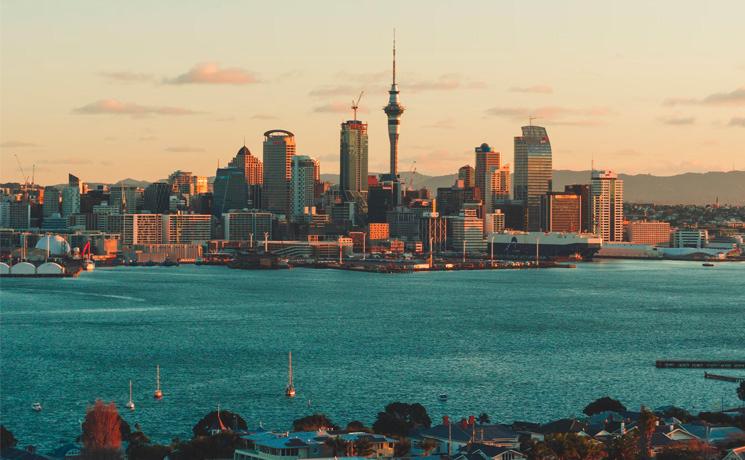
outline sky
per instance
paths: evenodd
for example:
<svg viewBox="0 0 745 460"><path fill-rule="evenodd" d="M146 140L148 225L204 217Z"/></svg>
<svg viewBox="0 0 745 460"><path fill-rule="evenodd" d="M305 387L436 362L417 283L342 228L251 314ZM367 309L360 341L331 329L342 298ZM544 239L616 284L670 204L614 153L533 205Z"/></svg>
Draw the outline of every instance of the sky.
<svg viewBox="0 0 745 460"><path fill-rule="evenodd" d="M671 175L683 172L745 170L745 3L741 0L698 1L598 0L372 1L129 1L125 2L2 0L0 12L0 181L22 181L15 155L28 176L34 164L36 183L65 183L68 171L89 182L114 181L129 177L153 182L178 169L213 176L217 165L227 163L244 142L261 159L263 132L274 128L294 131L299 152L320 159L322 173L338 173L340 122L352 118L351 103L364 90L358 118L369 123L369 171L386 171L389 145L384 107L391 76L391 40L396 28L400 98L406 110L402 117L398 169L432 175L455 173L460 166L474 163L474 147L485 141L502 153L504 162L512 163L514 138L531 115L550 132L555 169L609 169L621 172Z"/></svg>

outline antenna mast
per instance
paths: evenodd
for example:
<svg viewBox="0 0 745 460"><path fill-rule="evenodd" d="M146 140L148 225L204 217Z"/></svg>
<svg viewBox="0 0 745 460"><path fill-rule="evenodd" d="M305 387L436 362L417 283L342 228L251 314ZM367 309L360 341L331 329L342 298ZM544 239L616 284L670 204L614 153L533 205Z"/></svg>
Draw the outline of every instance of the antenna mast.
<svg viewBox="0 0 745 460"><path fill-rule="evenodd" d="M396 30L394 27L393 34L393 80L392 82L394 86L396 83Z"/></svg>

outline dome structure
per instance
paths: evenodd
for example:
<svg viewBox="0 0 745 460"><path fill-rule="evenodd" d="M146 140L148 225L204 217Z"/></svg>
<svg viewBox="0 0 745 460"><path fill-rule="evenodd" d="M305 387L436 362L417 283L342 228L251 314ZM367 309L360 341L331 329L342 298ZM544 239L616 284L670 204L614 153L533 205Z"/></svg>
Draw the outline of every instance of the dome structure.
<svg viewBox="0 0 745 460"><path fill-rule="evenodd" d="M70 254L71 250L69 243L62 237L58 235L48 235L41 238L36 244L35 248L45 251L48 249L51 256L66 256Z"/></svg>

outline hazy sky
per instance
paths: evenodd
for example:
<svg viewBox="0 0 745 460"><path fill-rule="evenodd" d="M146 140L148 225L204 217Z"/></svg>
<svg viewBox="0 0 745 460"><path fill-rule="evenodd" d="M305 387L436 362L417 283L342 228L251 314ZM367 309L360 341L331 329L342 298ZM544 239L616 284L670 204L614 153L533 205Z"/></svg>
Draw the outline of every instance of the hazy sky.
<svg viewBox="0 0 745 460"><path fill-rule="evenodd" d="M156 181L178 168L212 176L218 161L224 165L244 142L260 158L263 131L280 127L295 132L299 152L321 159L322 172L338 172L339 123L351 117L350 102L364 89L360 118L369 123L370 171L387 169L388 145L384 112L390 78L392 28L397 28L401 101L406 107L401 126L400 170L408 171L415 160L420 173L448 174L473 161L473 147L488 141L512 164L513 138L532 113L550 133L556 169L588 169L594 157L595 166L631 173L673 174L686 171L745 169L745 4L744 0L692 1L539 1L234 1L64 1L1 0L0 180L21 180L14 155L18 155L28 175L35 163L37 183L63 183L69 170L85 181L112 181L127 177Z"/></svg>

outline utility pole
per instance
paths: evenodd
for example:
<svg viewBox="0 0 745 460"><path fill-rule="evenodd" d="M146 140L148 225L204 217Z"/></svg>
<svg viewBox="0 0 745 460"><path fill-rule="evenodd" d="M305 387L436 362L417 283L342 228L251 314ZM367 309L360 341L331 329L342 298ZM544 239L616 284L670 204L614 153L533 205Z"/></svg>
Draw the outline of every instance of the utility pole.
<svg viewBox="0 0 745 460"><path fill-rule="evenodd" d="M363 243L362 241L363 247L362 253L363 257L363 261L366 260L366 238L367 234L365 233L363 233Z"/></svg>
<svg viewBox="0 0 745 460"><path fill-rule="evenodd" d="M264 232L265 239L264 242L264 252L267 253L268 253L268 232Z"/></svg>
<svg viewBox="0 0 745 460"><path fill-rule="evenodd" d="M463 262L465 265L466 259L466 241L464 237L463 244Z"/></svg>

